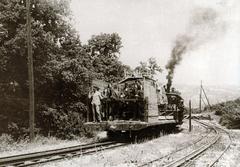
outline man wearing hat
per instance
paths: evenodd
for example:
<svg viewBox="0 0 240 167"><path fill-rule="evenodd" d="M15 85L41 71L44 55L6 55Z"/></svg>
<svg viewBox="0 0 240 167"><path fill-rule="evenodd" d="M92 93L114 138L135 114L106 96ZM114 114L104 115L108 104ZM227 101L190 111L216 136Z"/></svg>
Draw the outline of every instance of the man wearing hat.
<svg viewBox="0 0 240 167"><path fill-rule="evenodd" d="M100 109L101 101L102 97L98 87L94 86L93 91L93 93L91 94L89 94L89 98L92 98L91 104L92 106L93 116L93 120L95 123L97 118L97 121L101 122L102 121L101 116Z"/></svg>

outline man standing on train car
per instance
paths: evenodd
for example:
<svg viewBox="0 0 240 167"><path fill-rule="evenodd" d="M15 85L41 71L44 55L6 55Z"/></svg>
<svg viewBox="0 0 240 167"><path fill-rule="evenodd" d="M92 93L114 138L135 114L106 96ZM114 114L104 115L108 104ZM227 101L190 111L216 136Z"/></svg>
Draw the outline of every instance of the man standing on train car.
<svg viewBox="0 0 240 167"><path fill-rule="evenodd" d="M93 92L93 94L89 94L89 98L92 98L91 105L92 105L93 117L93 122L96 122L96 118L97 120L97 121L101 122L102 121L101 116L100 110L101 104L102 95L101 94L99 91L99 88L98 87L94 87Z"/></svg>

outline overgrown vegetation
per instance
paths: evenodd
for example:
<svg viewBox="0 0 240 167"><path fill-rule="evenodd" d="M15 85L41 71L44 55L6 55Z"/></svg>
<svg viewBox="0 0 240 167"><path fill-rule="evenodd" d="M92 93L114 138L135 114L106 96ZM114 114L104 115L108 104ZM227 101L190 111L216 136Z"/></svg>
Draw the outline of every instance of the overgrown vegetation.
<svg viewBox="0 0 240 167"><path fill-rule="evenodd" d="M212 110L216 113L214 114L217 115L221 116L220 123L222 125L228 127L226 128L236 129L240 129L240 98L237 99L233 101L229 101L217 104L212 106Z"/></svg>
<svg viewBox="0 0 240 167"><path fill-rule="evenodd" d="M32 31L33 61L34 70L35 98L35 106L36 132L45 135L51 135L67 139L72 138L76 135L91 135L91 133L85 131L82 125L85 120L88 107L87 95L93 78L103 80L107 82L118 82L124 75L124 71L131 71L130 67L125 65L119 60L120 52L122 45L121 37L116 33L107 34L103 33L97 35L93 35L86 44L82 43L80 37L70 23L71 18L70 5L70 1L66 0L34 0L31 5L31 13L32 19L31 23ZM25 137L29 134L28 123L29 118L28 109L29 104L28 95L28 89L29 87L27 62L28 64L26 34L26 0L5 0L0 2L0 102L0 134L10 134L14 138ZM142 62L135 70L155 75L157 72L161 72L161 68L157 65L155 58L150 58L147 63Z"/></svg>
<svg viewBox="0 0 240 167"><path fill-rule="evenodd" d="M122 47L121 39L118 33L93 35L86 44L82 44L78 35L69 22L70 18L69 0L37 0L33 2L31 11L32 19L32 32L35 86L36 108L36 125L38 132L47 135L49 134L63 138L71 138L75 135L81 135L85 132L82 126L84 120L87 108L87 103L86 98L92 78L96 78L113 82L119 81L124 76L124 69L130 69L119 61L120 48ZM6 133L11 134L15 137L24 136L28 131L28 87L27 56L26 33L26 17L25 0L6 0L0 2L0 95L0 133Z"/></svg>

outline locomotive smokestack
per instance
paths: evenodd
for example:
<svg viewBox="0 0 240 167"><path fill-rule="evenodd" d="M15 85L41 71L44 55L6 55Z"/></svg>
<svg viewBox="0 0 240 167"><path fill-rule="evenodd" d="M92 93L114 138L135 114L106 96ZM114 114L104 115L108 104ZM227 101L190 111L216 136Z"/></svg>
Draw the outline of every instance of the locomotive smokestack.
<svg viewBox="0 0 240 167"><path fill-rule="evenodd" d="M208 41L216 38L221 35L224 31L226 27L226 26L225 22L221 21L218 16L216 11L210 8L198 8L200 9L195 9L193 14L191 20L187 33L180 36L175 40L170 59L165 67L167 68L168 74L166 77L167 81L167 92L169 92L172 85L172 82L176 66L180 63L182 59L184 54L188 51L194 49Z"/></svg>

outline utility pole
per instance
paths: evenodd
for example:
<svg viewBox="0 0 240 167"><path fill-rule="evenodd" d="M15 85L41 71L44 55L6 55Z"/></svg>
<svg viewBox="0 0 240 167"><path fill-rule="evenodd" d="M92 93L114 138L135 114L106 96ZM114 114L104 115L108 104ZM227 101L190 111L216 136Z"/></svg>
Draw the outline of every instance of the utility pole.
<svg viewBox="0 0 240 167"><path fill-rule="evenodd" d="M191 108L191 100L189 100L189 131L190 133L192 129L191 118L191 111L192 113Z"/></svg>
<svg viewBox="0 0 240 167"><path fill-rule="evenodd" d="M211 106L209 100L203 87L202 85L202 90L207 101L209 107L211 110Z"/></svg>
<svg viewBox="0 0 240 167"><path fill-rule="evenodd" d="M201 105L202 107L201 103L202 99L202 81L201 79L200 91L199 104L200 113L202 110Z"/></svg>
<svg viewBox="0 0 240 167"><path fill-rule="evenodd" d="M29 124L30 136L30 140L31 142L34 138L34 126L35 122L34 117L35 117L34 100L34 83L33 66L33 62L32 49L32 45L31 28L31 13L30 9L31 4L30 0L26 0L26 4L27 18L27 44L28 62L28 70L29 88Z"/></svg>

